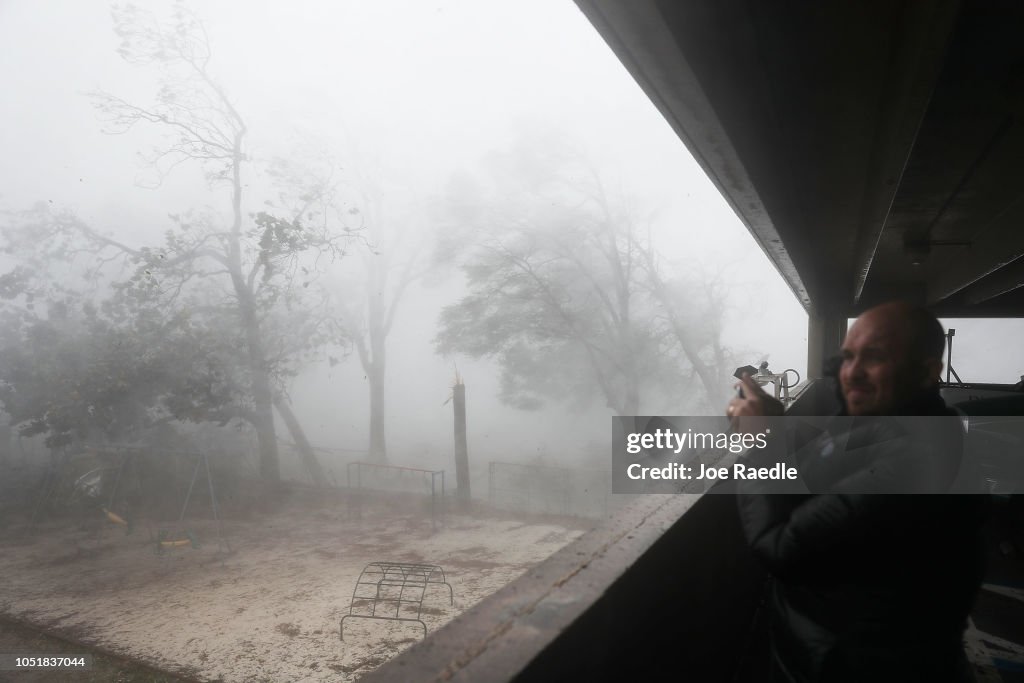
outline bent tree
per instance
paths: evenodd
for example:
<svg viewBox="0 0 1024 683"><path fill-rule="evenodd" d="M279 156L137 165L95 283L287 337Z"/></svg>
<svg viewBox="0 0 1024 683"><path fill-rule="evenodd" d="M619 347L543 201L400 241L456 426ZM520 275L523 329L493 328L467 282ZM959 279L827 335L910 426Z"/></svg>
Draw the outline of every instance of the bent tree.
<svg viewBox="0 0 1024 683"><path fill-rule="evenodd" d="M537 409L548 399L571 402L581 407L598 396L617 415L637 415L644 411L677 413L682 405L703 410L720 405L730 353L720 344L724 291L701 278L666 277L658 263L649 225L629 199L608 190L593 166L561 136L536 136L523 139L506 151L490 154L487 180L475 185L466 178L454 178L449 213L462 230L447 230L469 244L460 255L469 293L442 311L436 345L439 352L494 358L501 368L502 400L515 407Z"/></svg>
<svg viewBox="0 0 1024 683"><path fill-rule="evenodd" d="M221 338L220 331L207 325L196 325L186 314L149 309L146 315L127 314L128 301L107 300L97 304L93 299L68 290L43 292L17 268L0 277L0 402L21 436L45 435L45 444L52 449L76 443L133 440L148 430L169 421L226 423L236 418L246 419L247 402L235 381L230 339Z"/></svg>
<svg viewBox="0 0 1024 683"><path fill-rule="evenodd" d="M312 251L337 253L342 237L335 237L328 228L331 199L328 181L312 183L285 205L275 205L276 213L245 214L247 174L251 160L245 149L249 130L244 119L210 69L211 47L202 23L179 2L169 25L132 6L114 7L115 32L121 40L118 52L127 63L160 68L161 84L154 102L144 107L102 90L90 95L108 124L107 133L123 133L142 123L154 126L164 132L166 142L147 159L158 183L174 168L186 162L201 165L211 189L225 188L230 210L230 222L225 225L215 214L190 211L172 217L176 225L158 248L134 249L88 228L81 232L99 248L110 248L130 255L137 265L136 283L157 306L172 306L199 281L206 292L224 292L219 300L206 303L215 309L207 318L237 328L246 362L248 392L252 406L252 423L257 434L261 475L272 482L281 478L273 409L281 387L275 387L266 331L267 319L276 310L297 300L296 285L300 278L307 284L312 274L303 257ZM304 455L311 469L318 471L311 448ZM298 423L287 410L286 423L296 430ZM303 436L295 438L297 444L308 443Z"/></svg>
<svg viewBox="0 0 1024 683"><path fill-rule="evenodd" d="M477 207L459 206L456 213L474 223L472 243L462 261L470 293L443 310L436 342L439 352L496 358L502 370L502 399L515 407L539 408L547 398L572 401L581 406L598 396L617 415L636 415L640 409L643 389L664 381L673 371L664 362L650 300L644 296L642 240L634 220L624 204L613 202L590 167L565 148L526 139L508 152L490 155L491 187L459 194L478 196Z"/></svg>

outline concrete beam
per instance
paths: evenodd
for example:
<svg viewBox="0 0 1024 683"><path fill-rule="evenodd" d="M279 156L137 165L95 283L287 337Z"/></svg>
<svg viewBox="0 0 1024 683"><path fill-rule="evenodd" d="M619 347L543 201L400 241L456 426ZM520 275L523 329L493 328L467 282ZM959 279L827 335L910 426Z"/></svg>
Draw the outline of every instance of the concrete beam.
<svg viewBox="0 0 1024 683"><path fill-rule="evenodd" d="M764 583L764 570L756 563L743 538L734 494L707 494L701 497L644 495L599 528L593 530L378 669L359 679L367 683L405 683L409 681L444 681L450 683L500 683L583 680L597 683L639 680L675 680L683 670L686 680L759 680L751 676L733 678L751 661L745 658Z"/></svg>
<svg viewBox="0 0 1024 683"><path fill-rule="evenodd" d="M798 219L798 211L789 198L797 193L787 185L790 175L779 172L773 163L761 180L754 179L725 123L721 120L692 65L681 49L670 27L692 20L691 13L701 14L701 24L715 23L707 15L714 15L729 31L710 41L713 45L730 44L731 69L743 71L737 64L744 61L756 70L759 62L753 39L736 40L733 34L752 35L753 29L743 9L744 2L735 0L724 7L714 5L666 3L656 0L576 0L577 4L674 130L751 234L805 309L811 306L811 295L791 252L801 245L785 247L787 237L779 234L778 225L793 225ZM710 78L706 72L703 77L726 89L728 98L738 104L752 91L747 83L724 77ZM762 142L771 136L758 136L752 126L733 124L733 132L743 133L755 142ZM760 120L762 106L747 105L733 109ZM766 207L758 184L777 200L773 208ZM750 77L754 83L765 84L768 78L758 72ZM709 60L716 70L727 68L717 57ZM666 18L664 12L684 14ZM725 22L717 15L727 15L731 18ZM775 185L788 186L786 191L779 190ZM803 260L810 261L810 251Z"/></svg>
<svg viewBox="0 0 1024 683"><path fill-rule="evenodd" d="M808 318L808 366L806 375L808 379L819 379L823 377L823 369L825 360L832 356L838 354L847 330L847 320L846 316L825 315L812 312Z"/></svg>
<svg viewBox="0 0 1024 683"><path fill-rule="evenodd" d="M1024 256L1021 256L970 287L964 297L969 304L977 304L991 300L1024 286Z"/></svg>
<svg viewBox="0 0 1024 683"><path fill-rule="evenodd" d="M854 269L853 300L860 300L889 213L942 67L960 4L958 0L944 0L930 3L907 3L904 7L903 20L890 56L890 67L886 75L877 129L872 151L858 234Z"/></svg>
<svg viewBox="0 0 1024 683"><path fill-rule="evenodd" d="M1010 205L994 220L979 231L970 248L957 256L955 260L934 277L928 284L929 304L940 303L963 290L967 290L968 299L976 303L981 292L987 293L979 300L985 300L1013 288L1005 288L1001 291L990 292L986 282L1002 282L1005 277L1013 277L1017 272L1013 264L1024 258L1024 231L1020 230L1019 219L1020 212L1024 207L1024 197ZM1005 273L1000 274L1005 267Z"/></svg>

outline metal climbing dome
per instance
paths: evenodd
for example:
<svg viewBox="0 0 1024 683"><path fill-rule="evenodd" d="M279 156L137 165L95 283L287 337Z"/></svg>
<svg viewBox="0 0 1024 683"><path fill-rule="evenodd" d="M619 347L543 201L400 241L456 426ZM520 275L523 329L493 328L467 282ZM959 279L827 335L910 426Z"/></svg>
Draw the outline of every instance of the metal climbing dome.
<svg viewBox="0 0 1024 683"><path fill-rule="evenodd" d="M442 585L448 587L450 604L453 605L453 593L451 585L447 581L443 570L439 565L395 562L372 562L363 569L354 588L348 614L342 617L339 627L340 637L344 641L343 627L346 619L355 618L411 622L420 623L426 636L426 625L422 620L423 601L430 585Z"/></svg>

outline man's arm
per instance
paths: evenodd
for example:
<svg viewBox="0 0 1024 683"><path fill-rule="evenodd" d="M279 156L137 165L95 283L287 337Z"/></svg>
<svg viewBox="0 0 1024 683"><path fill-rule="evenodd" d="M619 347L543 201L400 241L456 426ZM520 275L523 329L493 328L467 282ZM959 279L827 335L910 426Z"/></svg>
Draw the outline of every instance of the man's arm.
<svg viewBox="0 0 1024 683"><path fill-rule="evenodd" d="M751 464L770 464L777 461L819 468L817 474L832 474L837 476L809 477L800 483L821 479L833 493L813 496L803 487L804 495L783 494L778 482L751 480L737 482L741 522L749 545L774 574L793 578L812 575L819 568L815 558L825 557L836 551L856 552L861 544L880 534L893 535L912 532L923 524L935 523L929 516L936 511L932 505L908 505L908 499L898 495L877 495L881 493L913 493L936 492L937 481L932 470L947 458L938 457L938 451L949 449L953 440L949 434L932 434L930 438L886 430L887 422L879 422L860 432L858 440L865 449L834 455L839 458L830 465L817 460L817 452L794 453L794 445L786 443L782 430L776 430L768 449L752 455ZM733 420L734 428L745 432L768 425L767 415L781 415L781 404L770 397L748 376L743 376L744 396L731 400L727 413ZM841 463L853 465L849 472L827 471Z"/></svg>

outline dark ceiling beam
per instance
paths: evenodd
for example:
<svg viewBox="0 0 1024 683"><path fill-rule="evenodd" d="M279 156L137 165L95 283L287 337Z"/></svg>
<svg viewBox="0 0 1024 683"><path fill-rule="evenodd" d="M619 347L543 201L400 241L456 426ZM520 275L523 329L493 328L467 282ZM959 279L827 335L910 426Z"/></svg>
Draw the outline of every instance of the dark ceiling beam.
<svg viewBox="0 0 1024 683"><path fill-rule="evenodd" d="M654 0L575 0L577 4L677 134L763 250L805 309L811 308L811 297L805 282L778 232L778 228L748 170L688 61Z"/></svg>
<svg viewBox="0 0 1024 683"><path fill-rule="evenodd" d="M937 304L928 308L939 318L1024 318L1024 287L1018 287L996 297L977 303L957 303L953 302Z"/></svg>
<svg viewBox="0 0 1024 683"><path fill-rule="evenodd" d="M979 152L977 157L967 166L958 182L952 189L929 223L919 230L907 231L904 238L911 237L910 242L924 244L929 244L936 226L944 219L960 197L976 178L981 170L991 168L985 164L990 161L994 151L998 149L1013 125L1013 116L1006 116L993 132L989 140Z"/></svg>
<svg viewBox="0 0 1024 683"><path fill-rule="evenodd" d="M997 275L1002 269L1024 257L1024 232L1021 228L1021 213L1024 209L1024 196L1021 196L1002 211L989 225L978 231L969 247L928 282L928 302L933 305L956 296L956 299L980 296L974 293L988 291L985 281L992 275L992 282L1002 282L1004 278L1012 275ZM1010 268L1007 273L1017 272ZM957 296L962 290L964 295Z"/></svg>
<svg viewBox="0 0 1024 683"><path fill-rule="evenodd" d="M902 20L890 56L886 81L881 93L879 123L873 143L868 180L862 208L854 266L853 298L856 303L860 301L891 208L942 68L948 44L952 36L960 4L958 0L905 3Z"/></svg>
<svg viewBox="0 0 1024 683"><path fill-rule="evenodd" d="M965 290L962 297L964 301L970 304L979 304L1001 296L1024 286L1024 256L1020 256L1015 260L994 271Z"/></svg>
<svg viewBox="0 0 1024 683"><path fill-rule="evenodd" d="M801 0L574 0L688 148L811 316L848 316L873 301L901 296L945 310L966 314L973 305L988 315L1015 316L1024 288L1017 287L1018 266L997 272L1024 255L1024 231L1019 230L1024 169L1019 163L1024 146L1024 51L1018 38L1024 23L1024 6L997 0L872 0L830 3Z"/></svg>

